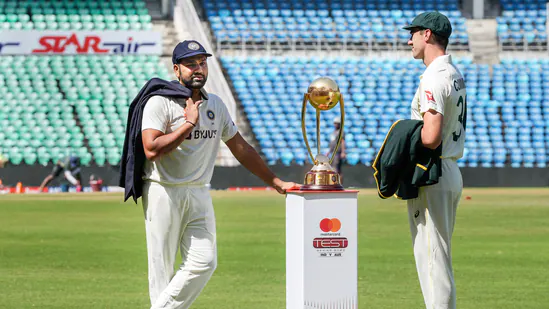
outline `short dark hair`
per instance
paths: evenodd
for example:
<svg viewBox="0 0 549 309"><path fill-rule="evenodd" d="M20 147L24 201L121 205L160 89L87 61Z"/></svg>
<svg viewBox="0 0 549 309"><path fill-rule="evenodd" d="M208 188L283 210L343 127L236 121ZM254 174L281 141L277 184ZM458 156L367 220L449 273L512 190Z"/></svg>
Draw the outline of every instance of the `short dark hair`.
<svg viewBox="0 0 549 309"><path fill-rule="evenodd" d="M434 42L445 50L446 50L449 43L449 39L446 37L441 36L434 33L433 34L433 38Z"/></svg>
<svg viewBox="0 0 549 309"><path fill-rule="evenodd" d="M445 50L446 50L449 43L449 39L447 38L436 34L431 30L432 35L434 42ZM420 32L420 34L424 35L423 34L426 29L421 29Z"/></svg>

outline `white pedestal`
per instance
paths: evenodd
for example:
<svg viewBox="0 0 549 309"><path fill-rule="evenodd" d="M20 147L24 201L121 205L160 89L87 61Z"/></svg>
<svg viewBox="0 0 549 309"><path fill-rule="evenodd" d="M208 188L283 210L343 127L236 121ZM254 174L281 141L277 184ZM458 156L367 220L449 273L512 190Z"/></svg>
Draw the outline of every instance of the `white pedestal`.
<svg viewBox="0 0 549 309"><path fill-rule="evenodd" d="M357 281L357 191L289 191L286 198L286 309L358 309Z"/></svg>

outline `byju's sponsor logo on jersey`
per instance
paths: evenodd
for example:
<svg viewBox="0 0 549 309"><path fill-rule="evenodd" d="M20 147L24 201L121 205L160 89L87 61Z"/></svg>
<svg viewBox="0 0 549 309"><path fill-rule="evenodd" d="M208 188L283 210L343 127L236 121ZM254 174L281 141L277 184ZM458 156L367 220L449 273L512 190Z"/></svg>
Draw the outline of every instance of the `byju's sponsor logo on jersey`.
<svg viewBox="0 0 549 309"><path fill-rule="evenodd" d="M187 140L196 139L215 139L217 136L217 130L211 130L207 129L205 130L196 130L192 131L190 135L186 138Z"/></svg>

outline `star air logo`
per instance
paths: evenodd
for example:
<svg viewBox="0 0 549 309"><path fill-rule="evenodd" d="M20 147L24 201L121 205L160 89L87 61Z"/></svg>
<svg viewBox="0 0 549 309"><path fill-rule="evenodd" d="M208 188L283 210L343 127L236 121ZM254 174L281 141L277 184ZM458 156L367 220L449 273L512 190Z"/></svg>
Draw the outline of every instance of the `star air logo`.
<svg viewBox="0 0 549 309"><path fill-rule="evenodd" d="M199 49L199 45L197 43L193 42L192 42L188 44L188 48L192 50L197 50Z"/></svg>
<svg viewBox="0 0 549 309"><path fill-rule="evenodd" d="M426 90L425 93L428 101L431 102L435 102L433 95L431 91Z"/></svg>
<svg viewBox="0 0 549 309"><path fill-rule="evenodd" d="M209 110L207 112L207 116L210 120L214 120L215 118L215 113L214 115L213 111Z"/></svg>

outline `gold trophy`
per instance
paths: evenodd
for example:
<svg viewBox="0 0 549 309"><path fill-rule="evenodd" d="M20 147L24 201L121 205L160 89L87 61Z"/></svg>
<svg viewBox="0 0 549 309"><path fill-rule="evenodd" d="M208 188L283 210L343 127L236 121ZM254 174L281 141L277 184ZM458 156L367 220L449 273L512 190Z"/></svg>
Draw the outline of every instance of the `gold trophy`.
<svg viewBox="0 0 549 309"><path fill-rule="evenodd" d="M337 191L344 190L340 180L340 176L331 165L340 145L343 136L344 120L344 104L343 97L336 82L328 77L322 77L313 81L304 95L302 110L302 129L303 135L308 152L315 166L306 174L304 184L300 189L304 191ZM321 154L320 135L320 112L331 109L336 106L340 101L341 117L341 124L337 143L331 158ZM307 100L316 110L317 155L314 157L310 146L307 137L305 122Z"/></svg>

